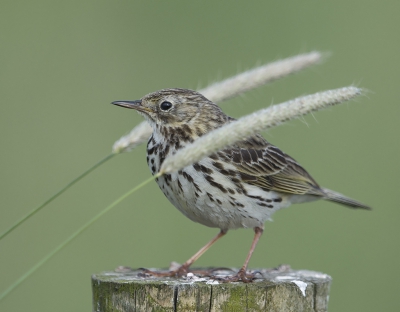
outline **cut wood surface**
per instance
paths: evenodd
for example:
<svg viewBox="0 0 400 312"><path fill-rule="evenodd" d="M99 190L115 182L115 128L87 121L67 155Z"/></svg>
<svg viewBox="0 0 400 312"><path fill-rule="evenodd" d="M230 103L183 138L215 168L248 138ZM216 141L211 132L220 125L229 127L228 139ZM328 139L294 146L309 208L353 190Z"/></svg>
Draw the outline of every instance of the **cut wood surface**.
<svg viewBox="0 0 400 312"><path fill-rule="evenodd" d="M281 312L288 311L309 311L318 312L327 311L331 278L328 274L305 270L288 270L284 272L281 270L259 269L258 278L251 283L234 282L226 283L207 277L200 277L191 273L182 278L156 277L141 277L141 271L129 270L119 270L123 272L104 272L92 275L93 301L93 311L103 312L116 311L126 312L131 311L277 311ZM217 271L218 277L233 273L229 271Z"/></svg>

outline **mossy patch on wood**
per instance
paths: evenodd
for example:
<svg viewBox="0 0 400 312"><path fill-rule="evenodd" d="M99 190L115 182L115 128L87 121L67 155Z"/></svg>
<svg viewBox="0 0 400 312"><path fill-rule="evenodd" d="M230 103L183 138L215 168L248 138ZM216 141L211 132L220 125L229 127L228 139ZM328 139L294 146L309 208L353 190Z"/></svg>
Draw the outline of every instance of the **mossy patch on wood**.
<svg viewBox="0 0 400 312"><path fill-rule="evenodd" d="M311 271L304 271L272 272L261 269L262 275L253 282L246 284L241 282L223 283L207 278L193 276L185 278L172 278L142 277L138 276L139 271L133 271L121 273L115 272L103 272L92 276L93 300L93 311L103 312L154 311L277 311L301 311L320 312L327 311L327 307L331 277L325 274Z"/></svg>

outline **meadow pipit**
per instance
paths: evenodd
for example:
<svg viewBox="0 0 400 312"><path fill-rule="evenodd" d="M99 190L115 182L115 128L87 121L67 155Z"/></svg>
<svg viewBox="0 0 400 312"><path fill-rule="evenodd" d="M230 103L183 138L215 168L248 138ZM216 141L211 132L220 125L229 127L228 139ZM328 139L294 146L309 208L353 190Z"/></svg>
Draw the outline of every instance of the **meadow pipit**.
<svg viewBox="0 0 400 312"><path fill-rule="evenodd" d="M289 206L293 203L299 203L323 199L341 204L353 208L371 209L368 206L330 190L319 186L315 180L292 158L268 142L261 135L256 134L237 143L177 172L166 174L156 179L160 188L173 205L189 219L207 226L221 229L220 233L201 249L178 269L166 273L145 271L152 274L167 276L180 276L186 274L189 268L204 252L230 229L253 227L255 234L251 247L244 264L237 274L226 280L249 282L255 277L246 271L250 258L263 231L264 223L275 211ZM147 95L136 101L116 101L111 104L133 109L143 115L153 128L153 133L147 144L147 163L153 175L158 173L165 158L205 134L235 120L222 112L219 107L196 91L184 89L165 89Z"/></svg>

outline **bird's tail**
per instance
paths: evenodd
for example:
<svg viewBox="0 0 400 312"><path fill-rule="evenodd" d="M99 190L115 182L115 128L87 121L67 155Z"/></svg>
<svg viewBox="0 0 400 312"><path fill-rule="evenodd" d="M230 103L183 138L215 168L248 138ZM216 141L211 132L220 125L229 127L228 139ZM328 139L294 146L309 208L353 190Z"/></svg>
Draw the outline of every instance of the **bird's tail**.
<svg viewBox="0 0 400 312"><path fill-rule="evenodd" d="M371 207L368 206L362 203L352 199L334 191L324 188L322 188L323 191L325 195L324 199L334 202L347 206L351 208L371 210Z"/></svg>

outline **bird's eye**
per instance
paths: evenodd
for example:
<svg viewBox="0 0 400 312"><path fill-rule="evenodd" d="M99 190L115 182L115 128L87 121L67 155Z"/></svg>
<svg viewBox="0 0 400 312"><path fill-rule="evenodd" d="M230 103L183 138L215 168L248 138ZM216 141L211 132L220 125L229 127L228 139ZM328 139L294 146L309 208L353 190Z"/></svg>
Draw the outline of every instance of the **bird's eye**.
<svg viewBox="0 0 400 312"><path fill-rule="evenodd" d="M170 102L166 101L165 101L161 103L160 108L164 111L168 111L172 106L172 104Z"/></svg>

